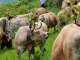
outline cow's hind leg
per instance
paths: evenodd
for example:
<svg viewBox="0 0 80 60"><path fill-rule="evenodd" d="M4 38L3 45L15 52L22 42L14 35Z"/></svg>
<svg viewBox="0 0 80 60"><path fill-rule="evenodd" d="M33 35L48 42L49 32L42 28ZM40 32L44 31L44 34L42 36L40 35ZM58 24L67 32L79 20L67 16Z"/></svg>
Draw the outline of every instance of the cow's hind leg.
<svg viewBox="0 0 80 60"><path fill-rule="evenodd" d="M18 59L19 60L20 60L21 54L22 53L18 50L17 49Z"/></svg>

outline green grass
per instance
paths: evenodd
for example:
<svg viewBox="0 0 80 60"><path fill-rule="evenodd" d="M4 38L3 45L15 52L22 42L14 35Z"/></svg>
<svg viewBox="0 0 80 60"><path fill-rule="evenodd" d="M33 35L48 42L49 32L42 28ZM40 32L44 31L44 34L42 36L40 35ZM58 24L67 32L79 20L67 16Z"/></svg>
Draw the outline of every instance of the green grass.
<svg viewBox="0 0 80 60"><path fill-rule="evenodd" d="M40 56L40 52L39 54L40 50L38 46L35 48L35 59L33 60L39 60L40 57L40 60L51 60L51 52L53 43L56 38L58 34L58 32L54 32L54 29L52 28L49 29L50 35L50 36L46 41L46 45L45 43L46 50L44 54L44 56ZM15 46L14 41L13 42L13 48L12 49L8 49L5 47L6 48L1 51L0 52L0 60L18 60ZM28 51L26 50L21 56L21 60L28 60Z"/></svg>

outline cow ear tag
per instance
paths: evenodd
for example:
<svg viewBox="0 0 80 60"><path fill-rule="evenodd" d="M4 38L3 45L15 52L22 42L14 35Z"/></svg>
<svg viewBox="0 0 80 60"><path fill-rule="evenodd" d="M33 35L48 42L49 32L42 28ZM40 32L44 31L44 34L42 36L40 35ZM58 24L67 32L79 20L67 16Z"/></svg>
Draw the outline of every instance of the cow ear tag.
<svg viewBox="0 0 80 60"><path fill-rule="evenodd" d="M31 36L31 31L29 30L28 29L27 36Z"/></svg>

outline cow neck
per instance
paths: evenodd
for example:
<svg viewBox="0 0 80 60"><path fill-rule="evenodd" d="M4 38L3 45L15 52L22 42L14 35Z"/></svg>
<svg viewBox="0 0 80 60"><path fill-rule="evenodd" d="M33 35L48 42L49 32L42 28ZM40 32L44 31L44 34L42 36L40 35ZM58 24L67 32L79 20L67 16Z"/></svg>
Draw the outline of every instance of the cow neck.
<svg viewBox="0 0 80 60"><path fill-rule="evenodd" d="M27 46L29 53L29 55L34 54L34 41L29 37L31 36L27 36L27 42L28 40Z"/></svg>

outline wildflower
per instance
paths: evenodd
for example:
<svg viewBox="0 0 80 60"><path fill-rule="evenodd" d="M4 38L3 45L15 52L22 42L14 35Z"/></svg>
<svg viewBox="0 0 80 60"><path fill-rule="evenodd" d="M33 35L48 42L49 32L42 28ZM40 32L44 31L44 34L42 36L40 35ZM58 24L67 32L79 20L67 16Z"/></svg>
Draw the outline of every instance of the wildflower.
<svg viewBox="0 0 80 60"><path fill-rule="evenodd" d="M31 20L32 19L29 19L29 23Z"/></svg>
<svg viewBox="0 0 80 60"><path fill-rule="evenodd" d="M78 6L76 5L74 5L74 8L78 8Z"/></svg>
<svg viewBox="0 0 80 60"><path fill-rule="evenodd" d="M72 15L70 14L66 15L69 17Z"/></svg>
<svg viewBox="0 0 80 60"><path fill-rule="evenodd" d="M72 9L72 13L74 13L74 9Z"/></svg>
<svg viewBox="0 0 80 60"><path fill-rule="evenodd" d="M36 15L33 19L35 22L37 20L37 16Z"/></svg>
<svg viewBox="0 0 80 60"><path fill-rule="evenodd" d="M76 9L72 9L72 13L75 13L76 11Z"/></svg>
<svg viewBox="0 0 80 60"><path fill-rule="evenodd" d="M73 2L73 5L77 5L78 4L78 0L75 0L74 4Z"/></svg>
<svg viewBox="0 0 80 60"><path fill-rule="evenodd" d="M72 17L74 17L73 13L71 16Z"/></svg>
<svg viewBox="0 0 80 60"><path fill-rule="evenodd" d="M31 27L32 28L34 28L33 24Z"/></svg>
<svg viewBox="0 0 80 60"><path fill-rule="evenodd" d="M63 17L67 16L65 15L67 14L62 14Z"/></svg>
<svg viewBox="0 0 80 60"><path fill-rule="evenodd" d="M78 10L77 12L76 12L78 16L79 14Z"/></svg>
<svg viewBox="0 0 80 60"><path fill-rule="evenodd" d="M69 2L68 0L67 5L70 6L71 4L70 0Z"/></svg>
<svg viewBox="0 0 80 60"><path fill-rule="evenodd" d="M35 10L37 10L36 6L34 9Z"/></svg>

